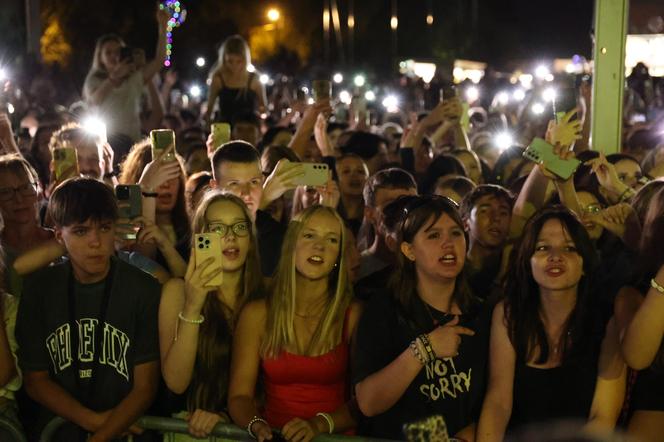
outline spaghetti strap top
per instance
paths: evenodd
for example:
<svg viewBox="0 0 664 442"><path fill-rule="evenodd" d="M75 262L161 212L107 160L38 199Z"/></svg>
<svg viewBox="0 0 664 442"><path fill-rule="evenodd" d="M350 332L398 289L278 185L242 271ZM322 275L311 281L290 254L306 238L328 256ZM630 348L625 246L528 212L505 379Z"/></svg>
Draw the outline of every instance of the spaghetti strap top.
<svg viewBox="0 0 664 442"><path fill-rule="evenodd" d="M258 106L258 97L255 91L251 89L251 85L255 77L255 73L248 74L248 81L246 86L242 88L232 88L227 86L223 81L223 77L219 74L222 81L222 87L218 95L219 105L219 109L215 117L215 122L226 122L232 124L237 117L256 113Z"/></svg>
<svg viewBox="0 0 664 442"><path fill-rule="evenodd" d="M348 400L349 362L349 346L346 340L346 327L350 309L345 313L344 330L341 342L332 350L320 356L307 356L294 354L283 350L277 358L265 358L261 360L266 393L265 416L271 426L280 428L295 417L310 419L320 412L332 413Z"/></svg>

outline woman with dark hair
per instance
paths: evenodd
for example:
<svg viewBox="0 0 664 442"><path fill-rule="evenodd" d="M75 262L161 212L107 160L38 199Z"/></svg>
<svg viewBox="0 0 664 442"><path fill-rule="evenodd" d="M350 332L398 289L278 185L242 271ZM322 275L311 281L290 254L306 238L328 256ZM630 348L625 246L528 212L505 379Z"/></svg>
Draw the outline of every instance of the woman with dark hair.
<svg viewBox="0 0 664 442"><path fill-rule="evenodd" d="M463 273L467 244L463 224L455 204L449 198L434 196L413 197L406 206L399 233L398 245L399 251L397 268L390 283L389 293L376 294L369 303L358 327L353 364L353 380L359 408L367 418L361 425L360 432L373 437L403 439L402 426L434 414L443 415L450 435L468 440L473 440L475 420L481 404L488 341L489 313L472 294Z"/></svg>
<svg viewBox="0 0 664 442"><path fill-rule="evenodd" d="M607 155L606 159L609 163L613 164L620 180L622 182L626 185L636 190L642 186L643 173L640 164L637 159L627 154L618 153Z"/></svg>
<svg viewBox="0 0 664 442"><path fill-rule="evenodd" d="M460 204L463 197L478 186L473 181L468 178L459 176L449 176L449 177L439 180L434 190L434 194L447 197L451 199L458 204Z"/></svg>
<svg viewBox="0 0 664 442"><path fill-rule="evenodd" d="M128 136L135 142L141 137L140 103L144 87L162 67L166 56L166 41L167 23L170 18L168 12L162 9L157 9L156 16L159 27L155 58L140 68L140 59L144 59L144 54L142 50L136 49L125 57L122 50L127 47L121 37L115 34L107 34L99 38L96 44L91 68L85 80L83 91L83 95L87 103L97 109L98 113L106 118L107 129L109 134L122 134Z"/></svg>
<svg viewBox="0 0 664 442"><path fill-rule="evenodd" d="M139 234L138 239L142 254L155 260L163 266L168 268L174 277L183 277L186 269L186 261L189 256L189 245L191 230L185 195L186 176L181 158L177 155L177 161L163 163L160 159L152 160L150 141L144 141L134 145L121 167L121 174L119 180L121 184L139 184L143 193L143 207L144 225Z"/></svg>
<svg viewBox="0 0 664 442"><path fill-rule="evenodd" d="M261 295L261 279L255 235L250 213L240 198L216 191L207 195L201 203L194 218L194 229L195 233L218 232L222 237L222 266L220 270L209 270L210 262L195 262L195 258L190 259L185 279L172 279L163 286L159 315L159 325L162 371L166 384L170 390L178 394L187 393L186 409L190 412L189 431L195 437L207 437L218 421L230 421L226 411L232 337L235 325L241 309L246 302ZM217 287L210 287L208 283L220 274L222 283Z"/></svg>
<svg viewBox="0 0 664 442"><path fill-rule="evenodd" d="M630 408L633 412L628 427L628 433L636 439L647 442L661 440L661 436L664 431L664 347L662 338L664 334L664 245L664 189L660 185L652 197L643 222L643 230L639 247L641 277L638 285L623 287L616 300L616 317L620 320L624 333L622 343L622 350L627 364L632 368L639 371L637 379L632 391ZM645 187L653 187L651 183Z"/></svg>
<svg viewBox="0 0 664 442"><path fill-rule="evenodd" d="M489 383L477 431L477 441L503 441L506 430L526 424L561 419L575 419L586 422L585 428L591 430L613 429L619 415L625 391L625 368L619 350L617 328L613 320L603 317L597 294L591 288L589 279L597 265L596 253L584 227L574 214L560 205L541 209L527 222L507 277L505 289L506 298L494 308L491 333Z"/></svg>
<svg viewBox="0 0 664 442"><path fill-rule="evenodd" d="M455 149L449 153L461 161L467 174L467 177L477 185L483 184L483 178L481 161L476 153L471 150L463 149Z"/></svg>

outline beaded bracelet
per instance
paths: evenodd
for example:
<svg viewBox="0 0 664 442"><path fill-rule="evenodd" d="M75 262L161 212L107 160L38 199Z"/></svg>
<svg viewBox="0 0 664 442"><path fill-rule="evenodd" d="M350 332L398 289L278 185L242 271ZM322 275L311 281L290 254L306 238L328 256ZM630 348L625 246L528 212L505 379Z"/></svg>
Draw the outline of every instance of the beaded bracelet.
<svg viewBox="0 0 664 442"><path fill-rule="evenodd" d="M260 422L264 423L264 424L269 426L268 422L265 420L257 416L254 416L249 422L246 429L249 434L252 438L257 439L256 435L252 432L252 427L254 423Z"/></svg>
<svg viewBox="0 0 664 442"><path fill-rule="evenodd" d="M651 287L658 291L660 294L664 295L664 286L660 285L653 277L651 280Z"/></svg>
<svg viewBox="0 0 664 442"><path fill-rule="evenodd" d="M333 434L335 426L334 424L334 420L332 419L331 415L327 413L320 412L315 415L318 416L323 417L326 421L328 425L329 430L329 434Z"/></svg>
<svg viewBox="0 0 664 442"><path fill-rule="evenodd" d="M419 350L415 339L410 343L410 347L413 353L418 360L422 365L426 365L427 361L423 354Z"/></svg>
<svg viewBox="0 0 664 442"><path fill-rule="evenodd" d="M189 319L185 317L184 318L183 311L178 312L178 318L183 321L187 323L194 324L201 324L204 322L205 318L203 315L199 315L199 318L195 319Z"/></svg>
<svg viewBox="0 0 664 442"><path fill-rule="evenodd" d="M437 356L434 351L426 334L423 334L417 337L422 341L422 342L429 358L432 362L433 361L437 358Z"/></svg>

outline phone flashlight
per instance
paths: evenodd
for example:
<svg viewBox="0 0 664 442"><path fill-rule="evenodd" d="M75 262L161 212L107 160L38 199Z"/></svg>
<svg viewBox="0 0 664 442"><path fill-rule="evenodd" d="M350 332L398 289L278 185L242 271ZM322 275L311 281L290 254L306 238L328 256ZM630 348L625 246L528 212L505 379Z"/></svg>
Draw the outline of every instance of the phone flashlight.
<svg viewBox="0 0 664 442"><path fill-rule="evenodd" d="M83 127L86 132L100 138L104 143L107 142L107 130L106 125L100 118L96 117L89 117L83 121Z"/></svg>

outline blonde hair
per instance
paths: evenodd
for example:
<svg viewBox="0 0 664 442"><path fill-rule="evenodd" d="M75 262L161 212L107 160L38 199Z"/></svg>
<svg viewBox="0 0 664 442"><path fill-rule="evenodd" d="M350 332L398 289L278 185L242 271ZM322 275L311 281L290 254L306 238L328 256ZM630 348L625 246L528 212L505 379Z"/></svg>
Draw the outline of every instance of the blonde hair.
<svg viewBox="0 0 664 442"><path fill-rule="evenodd" d="M101 160L103 157L103 146L104 142L102 138L89 132L78 123L74 122L70 122L63 125L56 131L52 135L49 141L49 150L52 155L54 150L61 148L68 142L77 143L81 141L86 142L94 143L97 148L99 157Z"/></svg>
<svg viewBox="0 0 664 442"><path fill-rule="evenodd" d="M218 51L218 59L211 68L209 74L210 79L221 69L225 69L225 56L228 54L238 55L244 57L247 66L251 65L251 55L249 46L245 39L241 36L236 34L229 37L223 42Z"/></svg>
<svg viewBox="0 0 664 442"><path fill-rule="evenodd" d="M115 34L105 34L98 38L96 42L91 68L88 76L93 75L93 76L104 77L104 78L108 76L108 72L101 61L101 57L102 49L105 44L109 42L114 42L119 43L121 47L125 47L126 45L123 39L119 35Z"/></svg>
<svg viewBox="0 0 664 442"><path fill-rule="evenodd" d="M306 209L290 222L283 243L281 257L269 293L267 301L268 308L265 337L261 345L261 356L266 357L276 357L286 347L296 343L296 336L294 327L296 291L296 244L302 230L315 213L325 213L334 217L340 225L340 248L335 265L329 277L327 308L318 325L304 354L308 356L315 356L330 352L343 338L343 323L346 310L350 304L352 296L352 289L346 268L345 249L345 232L343 220L334 209L317 204Z"/></svg>

